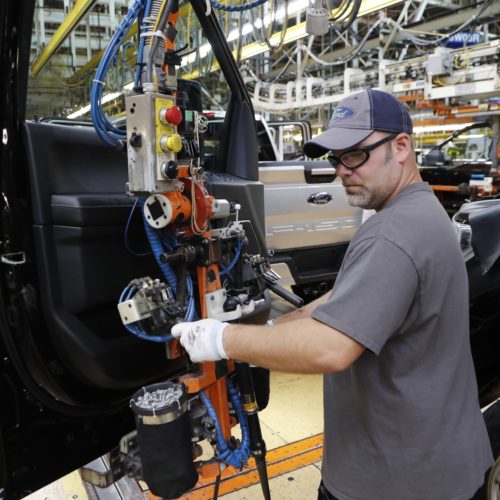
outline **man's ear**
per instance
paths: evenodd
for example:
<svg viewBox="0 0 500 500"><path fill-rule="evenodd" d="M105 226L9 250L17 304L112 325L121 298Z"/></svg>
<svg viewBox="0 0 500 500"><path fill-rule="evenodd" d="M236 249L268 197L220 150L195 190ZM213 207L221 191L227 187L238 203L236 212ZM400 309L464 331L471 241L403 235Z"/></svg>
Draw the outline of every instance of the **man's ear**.
<svg viewBox="0 0 500 500"><path fill-rule="evenodd" d="M393 139L392 143L393 153L395 157L398 162L403 163L413 154L412 140L410 135L405 133L400 133Z"/></svg>

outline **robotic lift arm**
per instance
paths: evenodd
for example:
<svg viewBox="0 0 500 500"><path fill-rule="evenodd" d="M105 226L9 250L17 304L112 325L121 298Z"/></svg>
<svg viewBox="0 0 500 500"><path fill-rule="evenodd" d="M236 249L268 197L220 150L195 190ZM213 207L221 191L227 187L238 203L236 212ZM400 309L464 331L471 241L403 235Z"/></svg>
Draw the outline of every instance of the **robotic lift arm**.
<svg viewBox="0 0 500 500"><path fill-rule="evenodd" d="M208 318L231 322L252 314L264 301L269 287L300 306L300 299L281 289L265 257L248 252L248 239L239 214L239 202L213 198L205 189L202 156L203 134L207 127L200 100L188 98L184 83L176 78L175 66L181 62L175 52L176 25L179 12L178 0L137 0L109 46L118 46L137 15L142 30L134 92L126 98L126 134L109 124L100 106L103 78L114 51L106 52L98 69L92 92L94 97L92 114L97 133L111 145L126 148L129 179L127 187L129 195L136 197L153 255L163 275L162 280L148 276L134 279L124 289L119 299L118 310L124 327L139 339L165 344L167 360L186 356L179 344L170 334L171 327L177 322ZM139 389L130 401L136 417L138 447L133 445L136 438L125 436L116 455L117 472L145 479L153 493L164 498L176 498L194 486L199 476L217 479L228 464L238 469L246 466L250 454L255 458L265 499L270 499L265 460L266 450L261 433L251 371L249 364L226 360L194 365L187 360L185 370L178 378ZM214 449L214 457L208 460L198 460L201 440L208 440ZM240 424L242 437L240 442L231 437L231 428ZM201 8L197 0L192 2L198 16Z"/></svg>

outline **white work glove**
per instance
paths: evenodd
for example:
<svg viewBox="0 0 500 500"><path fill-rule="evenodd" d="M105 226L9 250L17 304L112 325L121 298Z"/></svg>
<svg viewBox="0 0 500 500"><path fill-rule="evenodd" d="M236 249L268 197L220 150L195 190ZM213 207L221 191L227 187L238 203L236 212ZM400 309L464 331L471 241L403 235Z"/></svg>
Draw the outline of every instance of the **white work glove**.
<svg viewBox="0 0 500 500"><path fill-rule="evenodd" d="M172 336L179 339L181 344L187 352L192 362L215 361L228 358L224 350L222 339L224 329L230 324L214 319L207 318L200 321L179 323L173 326L171 332Z"/></svg>

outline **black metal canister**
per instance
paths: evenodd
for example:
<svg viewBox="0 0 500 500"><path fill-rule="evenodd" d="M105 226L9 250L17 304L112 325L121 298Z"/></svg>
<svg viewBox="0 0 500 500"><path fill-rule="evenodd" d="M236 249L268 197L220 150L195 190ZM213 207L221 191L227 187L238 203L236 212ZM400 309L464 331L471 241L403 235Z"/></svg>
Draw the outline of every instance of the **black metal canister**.
<svg viewBox="0 0 500 500"><path fill-rule="evenodd" d="M135 415L143 477L150 489L155 495L168 499L177 498L190 489L196 484L198 477L193 461L190 424L187 412L188 408L188 399L185 385L171 382L164 382L141 388L132 397L130 405Z"/></svg>

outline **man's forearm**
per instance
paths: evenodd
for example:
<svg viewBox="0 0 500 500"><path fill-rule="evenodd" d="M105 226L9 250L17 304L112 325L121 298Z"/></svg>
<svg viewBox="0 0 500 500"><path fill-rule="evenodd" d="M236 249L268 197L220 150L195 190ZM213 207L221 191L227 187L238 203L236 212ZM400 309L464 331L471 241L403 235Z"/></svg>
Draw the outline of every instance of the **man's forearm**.
<svg viewBox="0 0 500 500"><path fill-rule="evenodd" d="M223 341L224 349L228 357L271 369L280 371L296 373L325 373L344 370L363 352L364 347L342 333L322 323L311 318L303 318L293 321L289 321L272 326L241 325L235 324L230 325L224 330Z"/></svg>
<svg viewBox="0 0 500 500"><path fill-rule="evenodd" d="M313 310L320 304L326 302L330 292L328 292L323 295L317 299L302 307L283 315L273 319L273 323L277 325L283 323L300 319L310 317Z"/></svg>

